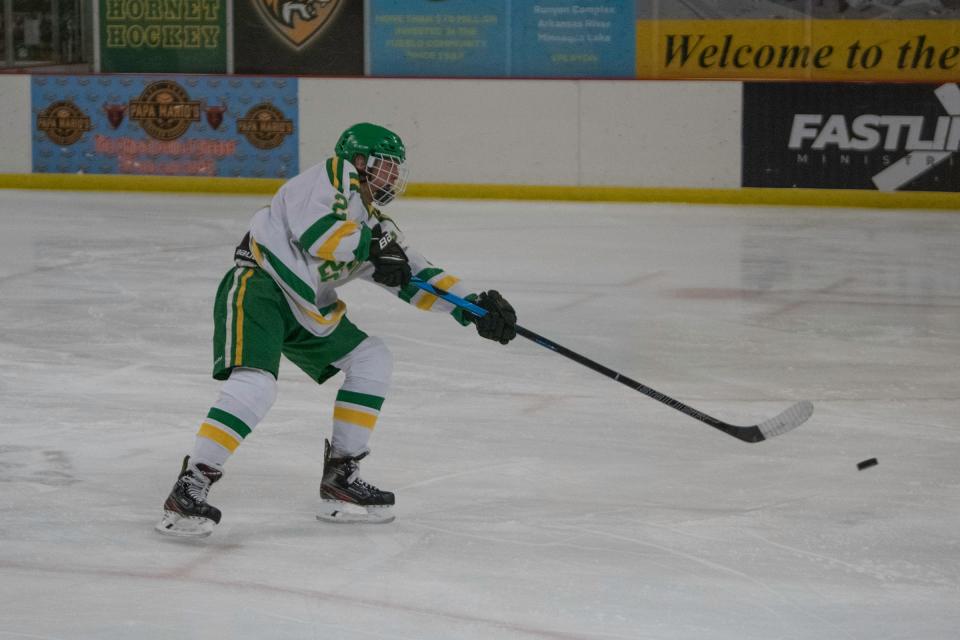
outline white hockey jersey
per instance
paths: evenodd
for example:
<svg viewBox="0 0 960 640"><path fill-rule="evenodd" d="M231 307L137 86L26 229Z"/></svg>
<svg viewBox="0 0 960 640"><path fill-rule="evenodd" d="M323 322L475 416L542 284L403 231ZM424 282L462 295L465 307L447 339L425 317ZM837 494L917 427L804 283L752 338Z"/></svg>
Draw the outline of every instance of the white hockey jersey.
<svg viewBox="0 0 960 640"><path fill-rule="evenodd" d="M373 265L368 260L372 228L380 223L382 229L394 231L408 257L413 274L430 283L461 296L468 294L458 278L433 265L409 246L393 221L373 207L367 208L362 201L356 168L341 158L333 157L292 178L280 188L269 205L255 213L250 226L250 248L258 265L270 275L282 290L294 315L303 327L319 337L333 332L346 311L346 304L338 298L336 288L357 278L373 282L421 309L450 313L462 324L466 324L462 313L449 303L410 285L405 288L384 286L372 281Z"/></svg>

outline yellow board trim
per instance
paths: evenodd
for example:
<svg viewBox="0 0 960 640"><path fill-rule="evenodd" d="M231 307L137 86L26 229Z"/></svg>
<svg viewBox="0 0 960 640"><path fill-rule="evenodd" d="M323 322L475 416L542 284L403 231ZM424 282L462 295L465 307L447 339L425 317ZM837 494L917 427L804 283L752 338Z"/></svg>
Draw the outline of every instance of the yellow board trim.
<svg viewBox="0 0 960 640"><path fill-rule="evenodd" d="M434 294L424 293L416 304L416 307L423 310L430 310L438 298ZM459 282L459 278L449 274L432 284L440 289L448 290L457 282Z"/></svg>
<svg viewBox="0 0 960 640"><path fill-rule="evenodd" d="M273 194L285 181L281 179L203 177L193 176L148 176L81 174L54 174L0 174L0 188L96 191L181 192L248 195L253 194Z"/></svg>
<svg viewBox="0 0 960 640"><path fill-rule="evenodd" d="M649 202L728 205L735 204L762 205L918 209L939 209L960 210L960 193L907 191L885 192L870 190L787 188L764 188L752 187L721 189L714 188L606 187L555 185L497 185L442 183L420 183L407 186L404 196L411 198L478 199L597 202Z"/></svg>
<svg viewBox="0 0 960 640"><path fill-rule="evenodd" d="M235 320L235 352L233 366L240 366L242 362L243 337L243 321L244 317L243 304L247 282L254 272L252 269L248 269L246 273L241 278L240 285L237 296Z"/></svg>
<svg viewBox="0 0 960 640"><path fill-rule="evenodd" d="M349 423L369 429L373 429L377 420L377 415L368 414L357 410L349 409L339 406L335 406L333 417L336 420Z"/></svg>
<svg viewBox="0 0 960 640"><path fill-rule="evenodd" d="M943 209L960 211L960 193L907 191L883 192L867 190L786 188L707 188L546 185L475 184L457 183L413 183L405 191L406 198L477 199L601 202L656 202L729 205L733 204L914 209ZM100 191L175 192L246 195L272 195L285 181L277 179L68 174L0 174L0 188Z"/></svg>
<svg viewBox="0 0 960 640"><path fill-rule="evenodd" d="M224 447L232 453L239 446L240 442L222 430L209 423L203 423L198 431L197 435L211 440Z"/></svg>
<svg viewBox="0 0 960 640"><path fill-rule="evenodd" d="M342 239L346 236L355 233L358 227L357 223L350 221L344 221L341 225L317 250L317 257L325 260L336 261L334 254Z"/></svg>

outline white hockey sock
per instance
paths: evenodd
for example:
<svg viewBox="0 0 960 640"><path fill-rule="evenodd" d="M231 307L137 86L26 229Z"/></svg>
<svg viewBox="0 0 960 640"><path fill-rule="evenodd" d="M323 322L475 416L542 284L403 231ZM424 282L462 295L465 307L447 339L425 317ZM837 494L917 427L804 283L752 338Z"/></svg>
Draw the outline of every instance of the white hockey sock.
<svg viewBox="0 0 960 640"><path fill-rule="evenodd" d="M377 337L368 337L344 358L333 364L344 371L346 377L337 395L333 416L333 434L331 444L334 457L356 456L368 450L367 445L377 421L389 384L392 371L392 356L384 343Z"/></svg>
<svg viewBox="0 0 960 640"><path fill-rule="evenodd" d="M258 369L238 368L233 370L228 380L224 382L217 400L209 411L198 431L190 461L196 463L201 462L221 470L228 458L266 415L276 398L276 381L270 373Z"/></svg>

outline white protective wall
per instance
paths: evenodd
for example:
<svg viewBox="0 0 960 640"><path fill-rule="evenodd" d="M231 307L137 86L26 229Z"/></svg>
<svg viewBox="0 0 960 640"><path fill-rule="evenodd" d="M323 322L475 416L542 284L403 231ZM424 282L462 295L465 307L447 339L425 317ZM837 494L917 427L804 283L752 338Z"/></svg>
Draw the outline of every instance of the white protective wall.
<svg viewBox="0 0 960 640"><path fill-rule="evenodd" d="M300 159L303 169L321 161L331 153L336 139L346 126L361 121L374 121L394 128L407 143L412 182L527 185L720 188L740 188L741 83L735 82L685 82L533 80L310 78L300 80ZM29 173L31 169L30 135L34 128L30 107L30 77L25 75L0 76L0 173Z"/></svg>
<svg viewBox="0 0 960 640"><path fill-rule="evenodd" d="M30 75L0 75L0 173L28 173L32 170L31 133L33 127L30 100Z"/></svg>
<svg viewBox="0 0 960 640"><path fill-rule="evenodd" d="M491 184L740 188L741 83L735 82L695 82L366 79L300 79L301 167L310 166L326 157L346 124L371 120L394 128L407 143L412 182Z"/></svg>
<svg viewBox="0 0 960 640"><path fill-rule="evenodd" d="M741 186L741 140L742 83L736 82L689 82L583 81L577 83L580 88L579 134L579 185L659 187L737 188Z"/></svg>
<svg viewBox="0 0 960 640"><path fill-rule="evenodd" d="M576 184L578 177L578 89L575 82L483 80L325 79L304 79L300 81L301 167L309 166L327 157L345 126L360 121L378 122L396 130L406 142L412 182L451 183Z"/></svg>

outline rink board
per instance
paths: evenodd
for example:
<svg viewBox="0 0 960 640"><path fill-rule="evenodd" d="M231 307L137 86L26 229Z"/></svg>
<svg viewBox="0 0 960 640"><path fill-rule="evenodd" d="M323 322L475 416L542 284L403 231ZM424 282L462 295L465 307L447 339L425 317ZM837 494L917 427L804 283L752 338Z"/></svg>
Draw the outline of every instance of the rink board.
<svg viewBox="0 0 960 640"><path fill-rule="evenodd" d="M744 141L764 138L756 108L747 114L744 97L758 85L735 82L576 80L499 80L332 78L299 79L299 167L311 166L329 155L332 144L344 127L358 120L382 122L401 133L407 143L411 169L411 194L426 197L465 197L643 201L647 200L832 204L859 206L960 207L952 178L910 194L892 194L889 203L869 186L845 179L843 165L826 182L774 183L748 181L743 168L748 165L753 176L779 172L776 162L752 146L745 158ZM0 76L0 187L130 189L132 181L118 175L116 185L101 181L92 185L23 176L31 172L31 137L40 138L37 107L30 107L29 76ZM916 144L944 139L938 154L955 163L960 125L954 112L929 115L911 134L904 133L891 153L894 160L912 152ZM269 181L241 185L239 181L222 183L222 191L270 192ZM154 189L196 191L198 181L163 178ZM957 85L918 85L920 91L957 93ZM884 103L885 85L868 85L878 104ZM802 91L822 91L830 85L793 85ZM935 130L943 117L953 117L944 135ZM773 103L764 109L786 112L791 105ZM825 96L822 112L829 118L831 105ZM219 185L204 185L200 191L220 191ZM150 177L141 177L138 184L149 189ZM769 147L784 146L786 141L771 139ZM879 109L867 98L863 110ZM771 133L781 137L791 134L788 130Z"/></svg>

